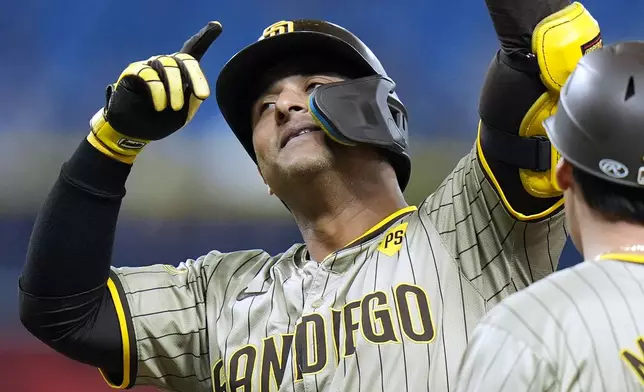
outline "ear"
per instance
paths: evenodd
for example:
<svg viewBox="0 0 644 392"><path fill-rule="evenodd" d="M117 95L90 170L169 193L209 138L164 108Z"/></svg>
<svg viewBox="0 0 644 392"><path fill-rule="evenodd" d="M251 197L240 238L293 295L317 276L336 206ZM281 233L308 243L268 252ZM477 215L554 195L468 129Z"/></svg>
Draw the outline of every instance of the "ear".
<svg viewBox="0 0 644 392"><path fill-rule="evenodd" d="M259 167L260 166L256 166L259 173L268 189L268 194L272 196L274 194L270 187L267 183L266 180L263 175Z"/></svg>
<svg viewBox="0 0 644 392"><path fill-rule="evenodd" d="M574 180L572 172L573 168L571 164L563 158L561 158L558 163L556 169L556 178L557 184L560 189L564 191L572 187Z"/></svg>

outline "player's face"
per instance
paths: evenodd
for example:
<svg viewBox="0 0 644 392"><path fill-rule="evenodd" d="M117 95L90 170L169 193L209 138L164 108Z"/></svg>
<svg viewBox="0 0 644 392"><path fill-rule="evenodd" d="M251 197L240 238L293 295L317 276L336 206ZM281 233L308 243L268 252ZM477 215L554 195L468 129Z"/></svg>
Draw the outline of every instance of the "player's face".
<svg viewBox="0 0 644 392"><path fill-rule="evenodd" d="M253 108L252 120L254 125L253 142L259 168L269 186L272 178L319 172L330 169L333 163L333 150L341 147L332 145L311 115L308 108L308 97L316 86L343 80L339 76L315 75L310 76L297 75L284 78L276 82L259 97Z"/></svg>

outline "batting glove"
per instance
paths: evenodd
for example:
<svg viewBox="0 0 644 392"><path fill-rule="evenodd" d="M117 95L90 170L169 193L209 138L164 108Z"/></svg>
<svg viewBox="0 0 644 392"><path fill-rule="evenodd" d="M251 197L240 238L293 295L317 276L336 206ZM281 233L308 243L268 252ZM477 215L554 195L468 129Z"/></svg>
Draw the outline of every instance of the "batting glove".
<svg viewBox="0 0 644 392"><path fill-rule="evenodd" d="M116 83L108 86L106 93L106 105L93 116L90 122L91 131L87 138L90 144L106 155L123 163L132 164L140 151L151 141L163 139L182 128L191 121L202 102L209 97L210 93L208 82L200 67L199 62L209 47L221 33L222 27L219 22L211 22L187 41L179 52L169 55L154 56L147 60L131 63L121 74Z"/></svg>

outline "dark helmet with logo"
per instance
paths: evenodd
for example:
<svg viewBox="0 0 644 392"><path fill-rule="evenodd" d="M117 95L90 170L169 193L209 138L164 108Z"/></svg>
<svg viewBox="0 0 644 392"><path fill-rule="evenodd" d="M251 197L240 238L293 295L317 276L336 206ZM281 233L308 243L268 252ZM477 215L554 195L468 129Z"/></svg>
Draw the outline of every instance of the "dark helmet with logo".
<svg viewBox="0 0 644 392"><path fill-rule="evenodd" d="M265 29L259 40L243 49L229 60L220 73L216 87L217 100L223 116L252 159L257 162L252 141L251 109L254 102L265 89L279 78L298 73L312 74L333 72L346 77L346 81L317 87L311 95L308 108L314 118L331 139L341 144L352 145L359 143L367 143L380 147L391 163L396 173L400 187L404 190L409 180L411 169L411 162L408 151L407 111L394 92L395 84L387 75L382 65L370 49L352 33L341 27L328 22L315 20L279 21Z"/></svg>
<svg viewBox="0 0 644 392"><path fill-rule="evenodd" d="M544 124L550 141L566 160L579 169L608 181L623 185L635 187L644 187L644 42L625 42L594 50L583 57L564 85L556 114L545 120Z"/></svg>

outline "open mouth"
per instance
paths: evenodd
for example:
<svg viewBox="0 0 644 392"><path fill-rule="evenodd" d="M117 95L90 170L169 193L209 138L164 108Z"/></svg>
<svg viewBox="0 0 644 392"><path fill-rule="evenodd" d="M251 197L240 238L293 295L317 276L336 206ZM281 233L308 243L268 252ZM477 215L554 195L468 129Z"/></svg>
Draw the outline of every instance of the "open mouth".
<svg viewBox="0 0 644 392"><path fill-rule="evenodd" d="M285 147L290 141L296 138L309 133L319 131L321 130L320 127L314 126L310 127L306 127L290 133L286 136L282 142L281 148Z"/></svg>

